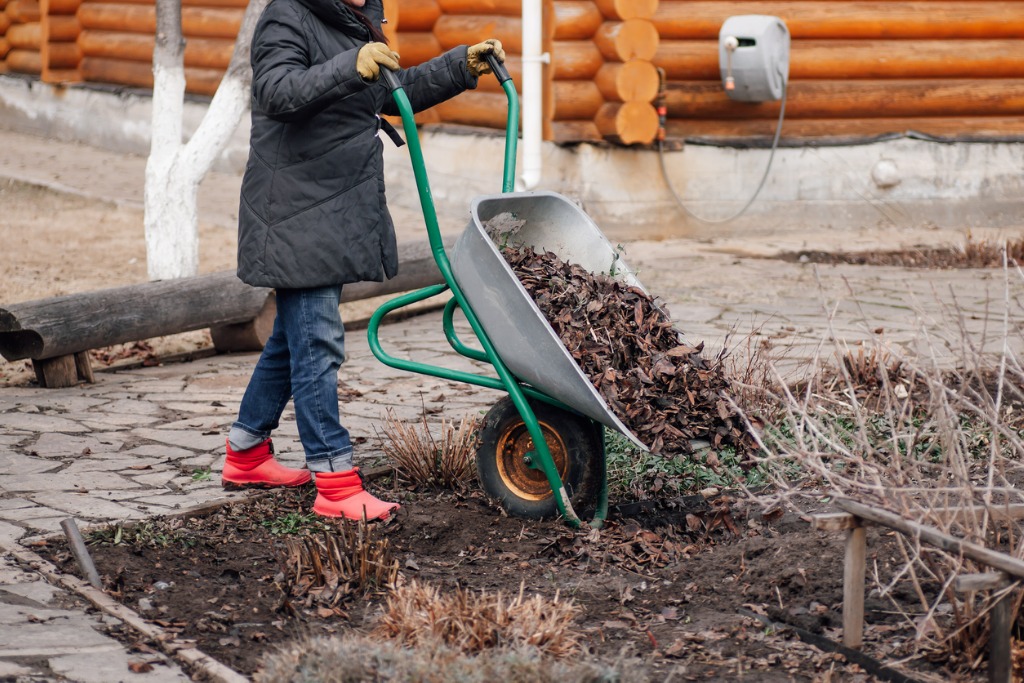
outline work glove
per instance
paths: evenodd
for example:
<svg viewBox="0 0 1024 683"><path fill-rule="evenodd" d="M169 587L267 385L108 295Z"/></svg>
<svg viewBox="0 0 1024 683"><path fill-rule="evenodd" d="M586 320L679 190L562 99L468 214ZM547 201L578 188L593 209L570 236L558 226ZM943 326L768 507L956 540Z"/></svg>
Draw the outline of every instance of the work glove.
<svg viewBox="0 0 1024 683"><path fill-rule="evenodd" d="M471 75L478 77L482 75L491 73L492 69L485 59L487 55L493 53L499 62L504 63L505 59L505 53L499 40L491 38L475 45L469 47L467 53L467 67Z"/></svg>
<svg viewBox="0 0 1024 683"><path fill-rule="evenodd" d="M381 66L395 71L399 69L399 55L382 42L369 42L358 50L356 68L360 76L366 81L376 81L379 77Z"/></svg>

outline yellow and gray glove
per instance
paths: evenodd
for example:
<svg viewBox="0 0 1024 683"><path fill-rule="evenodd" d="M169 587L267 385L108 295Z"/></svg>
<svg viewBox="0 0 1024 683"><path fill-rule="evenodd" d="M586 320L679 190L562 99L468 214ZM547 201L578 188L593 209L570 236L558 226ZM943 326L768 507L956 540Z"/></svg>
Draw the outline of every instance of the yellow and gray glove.
<svg viewBox="0 0 1024 683"><path fill-rule="evenodd" d="M478 77L482 75L491 73L492 69L486 60L486 55L493 53L499 62L504 63L505 59L505 53L499 40L491 38L477 44L469 47L467 53L467 67L471 75Z"/></svg>
<svg viewBox="0 0 1024 683"><path fill-rule="evenodd" d="M357 57L356 67L357 71L364 80L371 81L376 81L379 77L381 67L387 68L394 71L399 69L399 55L382 42L371 42L360 48Z"/></svg>

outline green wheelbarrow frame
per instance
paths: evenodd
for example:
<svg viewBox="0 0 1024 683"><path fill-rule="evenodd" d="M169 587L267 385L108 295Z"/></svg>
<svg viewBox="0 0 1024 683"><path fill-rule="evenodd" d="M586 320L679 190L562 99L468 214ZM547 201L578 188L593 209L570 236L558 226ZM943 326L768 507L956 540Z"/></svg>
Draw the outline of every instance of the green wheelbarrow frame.
<svg viewBox="0 0 1024 683"><path fill-rule="evenodd" d="M367 331L370 349L376 358L388 366L407 371L507 392L530 435L534 449L523 458L530 468L541 470L550 486L558 512L575 529L583 524L574 510L536 416L527 399L534 399L579 415L577 410L515 378L501 359L466 299L456 280L442 240L411 103L394 73L387 69L381 69L400 113L408 146L431 252L445 282L400 296L380 306L371 317ZM491 363L498 378L393 357L384 351L379 338L379 328L384 318L391 312L441 294L449 289L453 295L444 308L443 329L450 346L458 353L473 360ZM514 187L518 132L519 106L518 94L504 65L489 55L488 60L507 97L508 103L502 193L512 192ZM602 526L608 511L608 487L602 436L601 470L597 506L590 525L596 529ZM454 310L461 309L483 351L465 345L454 331Z"/></svg>

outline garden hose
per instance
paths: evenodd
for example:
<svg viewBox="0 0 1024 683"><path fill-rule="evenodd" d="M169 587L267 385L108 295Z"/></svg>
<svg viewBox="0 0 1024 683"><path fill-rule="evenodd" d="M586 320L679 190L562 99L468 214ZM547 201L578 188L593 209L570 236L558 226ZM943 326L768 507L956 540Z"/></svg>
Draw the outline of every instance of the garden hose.
<svg viewBox="0 0 1024 683"><path fill-rule="evenodd" d="M785 114L786 100L788 82L784 81L779 116L767 164L758 186L750 198L739 211L725 218L717 219L707 218L696 214L689 208L673 186L669 176L665 160L664 140L665 136L665 121L667 117L667 108L664 103L665 77L663 69L659 69L659 90L657 107L659 118L658 147L659 163L663 179L677 205L689 216L703 223L716 224L723 224L736 219L743 215L755 201L765 184L771 168L780 137Z"/></svg>

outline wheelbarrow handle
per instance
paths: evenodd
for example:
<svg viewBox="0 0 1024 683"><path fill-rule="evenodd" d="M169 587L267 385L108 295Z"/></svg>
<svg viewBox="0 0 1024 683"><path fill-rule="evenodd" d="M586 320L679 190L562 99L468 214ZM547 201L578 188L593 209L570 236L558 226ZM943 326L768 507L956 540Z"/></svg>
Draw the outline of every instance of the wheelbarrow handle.
<svg viewBox="0 0 1024 683"><path fill-rule="evenodd" d="M503 84L507 81L511 80L511 76L508 71L503 62L499 61L492 51L484 55L486 61L491 67L499 85Z"/></svg>
<svg viewBox="0 0 1024 683"><path fill-rule="evenodd" d="M382 66L380 70L382 76L390 92L394 92L402 87L401 82L396 73L390 69Z"/></svg>
<svg viewBox="0 0 1024 683"><path fill-rule="evenodd" d="M484 55L486 61L490 65L499 84L503 84L512 78L504 64L497 59L495 55L491 52ZM392 92L403 86L395 72L385 67L381 67L381 74L390 92Z"/></svg>

